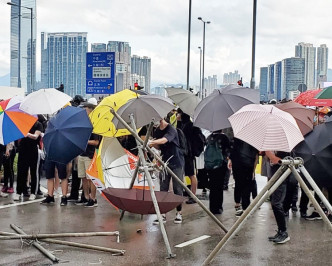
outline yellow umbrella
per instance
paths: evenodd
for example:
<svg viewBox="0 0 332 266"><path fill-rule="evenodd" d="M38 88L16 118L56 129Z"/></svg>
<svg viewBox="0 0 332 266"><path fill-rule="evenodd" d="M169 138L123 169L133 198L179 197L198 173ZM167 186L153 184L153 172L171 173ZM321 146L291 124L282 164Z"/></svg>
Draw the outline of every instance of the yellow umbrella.
<svg viewBox="0 0 332 266"><path fill-rule="evenodd" d="M126 135L130 135L129 131L125 129L121 129L117 130L114 125L112 121L113 115L110 111L111 107L116 111L130 99L138 97L137 94L133 91L126 89L103 99L97 107L90 113L90 117L93 127L93 133L103 136L108 137L118 137Z"/></svg>

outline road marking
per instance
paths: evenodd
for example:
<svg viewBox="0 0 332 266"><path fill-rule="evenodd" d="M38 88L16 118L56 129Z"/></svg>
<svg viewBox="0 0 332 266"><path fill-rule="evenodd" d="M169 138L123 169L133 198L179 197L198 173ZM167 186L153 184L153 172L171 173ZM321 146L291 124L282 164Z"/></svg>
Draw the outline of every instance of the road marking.
<svg viewBox="0 0 332 266"><path fill-rule="evenodd" d="M208 235L205 235L201 236L197 238L193 239L189 241L184 242L175 246L176 247L177 247L181 248L192 244L208 238L211 236Z"/></svg>
<svg viewBox="0 0 332 266"><path fill-rule="evenodd" d="M40 202L45 199L44 198L33 200L30 201L18 202L11 203L4 205L0 206L0 209L2 209L18 206L30 204L38 202ZM47 189L41 186L40 185L40 189L43 193L47 193ZM57 198L61 196L62 195L56 195L53 197Z"/></svg>

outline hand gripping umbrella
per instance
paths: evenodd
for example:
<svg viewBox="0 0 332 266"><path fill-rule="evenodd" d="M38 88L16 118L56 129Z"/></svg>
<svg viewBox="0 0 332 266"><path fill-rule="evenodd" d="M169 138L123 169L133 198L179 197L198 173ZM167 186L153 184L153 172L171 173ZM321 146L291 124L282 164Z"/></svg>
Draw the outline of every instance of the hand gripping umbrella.
<svg viewBox="0 0 332 266"><path fill-rule="evenodd" d="M68 95L53 88L46 89L41 89L37 91L31 93L23 100L21 104L20 109L30 114L52 114L56 112L66 105L72 98Z"/></svg>
<svg viewBox="0 0 332 266"><path fill-rule="evenodd" d="M20 104L24 97L18 96L13 97L13 98L0 102L0 143L5 145L10 142L25 137L32 127L37 120L37 117L28 114L24 112L19 109Z"/></svg>
<svg viewBox="0 0 332 266"><path fill-rule="evenodd" d="M231 126L228 120L228 118L242 107L248 104L259 103L259 90L244 88L240 86L236 85L229 85L224 88L215 90L214 90L212 94L202 100L198 105L195 110L193 119L194 123L194 126L206 129L212 131L214 131L230 127Z"/></svg>
<svg viewBox="0 0 332 266"><path fill-rule="evenodd" d="M62 110L54 117L50 120L44 136L44 144L46 155L49 160L66 164L85 151L89 139L92 132L92 126L89 118L85 110L77 107L68 106Z"/></svg>

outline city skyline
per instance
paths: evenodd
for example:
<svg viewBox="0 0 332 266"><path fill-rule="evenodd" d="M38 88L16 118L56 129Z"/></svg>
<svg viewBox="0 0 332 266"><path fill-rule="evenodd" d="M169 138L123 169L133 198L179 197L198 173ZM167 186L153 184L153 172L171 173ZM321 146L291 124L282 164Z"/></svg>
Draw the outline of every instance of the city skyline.
<svg viewBox="0 0 332 266"><path fill-rule="evenodd" d="M67 1L61 0L53 2L41 0L37 2L37 70L40 74L40 32L62 32L66 31L79 32L88 32L88 43L106 43L110 40L115 40L128 42L132 49L132 55L148 56L153 61L151 83L161 82L166 83L185 83L186 77L188 21L188 2L171 0L166 4L158 1L151 2L146 0L137 1L129 0L119 2L99 1L97 6L89 0L81 0L79 7L76 1ZM223 3L217 0L206 1L198 0L192 4L190 75L190 86L199 85L199 51L198 46L202 46L202 25L197 19L198 15L212 22L206 28L205 77L216 75L220 77L234 69L238 70L243 78L243 82L249 82L251 73L251 41L252 19L252 1L236 0L229 3ZM256 69L256 86L259 82L259 69L271 62L276 62L282 58L288 58L294 56L294 46L300 42L311 43L316 47L323 43L332 48L332 38L328 36L329 25L332 20L328 13L332 8L332 3L321 0L314 1L310 0L304 2L296 0L285 3L278 3L271 1L258 1L257 12ZM0 13L1 17L0 42L0 76L10 73L10 8L5 2L1 2Z"/></svg>

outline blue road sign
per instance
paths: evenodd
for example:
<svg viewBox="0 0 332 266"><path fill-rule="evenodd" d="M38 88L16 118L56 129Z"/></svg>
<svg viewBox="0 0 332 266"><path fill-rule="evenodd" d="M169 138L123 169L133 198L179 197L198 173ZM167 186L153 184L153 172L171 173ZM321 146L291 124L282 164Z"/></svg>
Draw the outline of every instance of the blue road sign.
<svg viewBox="0 0 332 266"><path fill-rule="evenodd" d="M87 52L86 69L86 94L113 94L114 90L115 70L115 52Z"/></svg>

